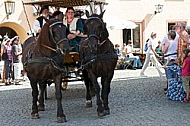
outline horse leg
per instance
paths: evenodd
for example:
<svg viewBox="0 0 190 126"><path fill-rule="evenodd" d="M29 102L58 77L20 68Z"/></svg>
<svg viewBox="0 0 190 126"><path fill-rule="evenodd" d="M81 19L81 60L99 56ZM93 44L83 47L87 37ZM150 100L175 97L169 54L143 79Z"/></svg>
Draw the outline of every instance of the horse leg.
<svg viewBox="0 0 190 126"><path fill-rule="evenodd" d="M33 99L32 104L32 114L31 112L32 119L38 119L39 117L37 104L38 98L38 92L39 94L38 89L37 82L35 81L36 82L32 81L29 83L31 83L32 91L32 95Z"/></svg>
<svg viewBox="0 0 190 126"><path fill-rule="evenodd" d="M95 75L91 74L90 78L91 76L91 80L95 88L96 96L96 100L98 101L96 101L98 108L97 106L97 110L98 116L103 117L101 116L105 116L103 104L102 106L102 102L100 96L100 87L97 81L97 77Z"/></svg>
<svg viewBox="0 0 190 126"><path fill-rule="evenodd" d="M66 122L66 117L64 113L63 114L62 102L61 104L62 98L61 85L61 81L62 75L61 73L59 76L58 74L58 78L57 76L55 80L54 78L55 86L55 92L57 103L57 122L60 123Z"/></svg>
<svg viewBox="0 0 190 126"><path fill-rule="evenodd" d="M102 77L101 80L102 89L101 93L101 97L103 102L104 108L105 109L104 112L106 115L110 114L110 110L108 105L109 103L108 102L108 98L110 91L110 86L111 80L109 80L106 78Z"/></svg>
<svg viewBox="0 0 190 126"><path fill-rule="evenodd" d="M44 94L46 90L47 86L46 87L46 82L42 82L39 84L40 92L39 99L39 103L38 110L41 111L45 111L44 97L45 94Z"/></svg>
<svg viewBox="0 0 190 126"><path fill-rule="evenodd" d="M90 78L89 80L88 74L86 70L83 70L84 84L85 82L86 90L86 107L92 107L92 102L91 98L92 98L90 91Z"/></svg>

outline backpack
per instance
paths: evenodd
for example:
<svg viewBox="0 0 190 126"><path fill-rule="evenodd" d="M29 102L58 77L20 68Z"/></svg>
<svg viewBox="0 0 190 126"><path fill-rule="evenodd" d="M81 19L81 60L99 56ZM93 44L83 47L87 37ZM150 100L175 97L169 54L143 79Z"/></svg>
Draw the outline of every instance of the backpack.
<svg viewBox="0 0 190 126"><path fill-rule="evenodd" d="M145 53L148 49L148 43L146 43L144 47L144 48Z"/></svg>

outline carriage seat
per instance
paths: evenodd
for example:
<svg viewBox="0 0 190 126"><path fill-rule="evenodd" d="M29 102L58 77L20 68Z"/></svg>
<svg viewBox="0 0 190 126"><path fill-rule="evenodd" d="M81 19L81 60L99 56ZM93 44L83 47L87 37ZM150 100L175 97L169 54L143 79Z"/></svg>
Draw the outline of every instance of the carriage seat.
<svg viewBox="0 0 190 126"><path fill-rule="evenodd" d="M70 52L68 55L64 56L63 61L64 59L64 64L70 64L74 63L79 62L79 53L77 52Z"/></svg>

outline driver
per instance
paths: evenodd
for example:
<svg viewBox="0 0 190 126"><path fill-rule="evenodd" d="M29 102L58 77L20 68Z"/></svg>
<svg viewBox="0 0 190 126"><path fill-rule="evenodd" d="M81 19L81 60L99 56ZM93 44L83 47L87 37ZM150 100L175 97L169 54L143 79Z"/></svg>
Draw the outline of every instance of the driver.
<svg viewBox="0 0 190 126"><path fill-rule="evenodd" d="M41 30L41 29L46 22L45 18L46 19L50 19L51 18L49 14L49 6L45 5L43 7L42 5L40 12L40 16L35 20L33 25L34 31L36 34L36 36L38 36Z"/></svg>

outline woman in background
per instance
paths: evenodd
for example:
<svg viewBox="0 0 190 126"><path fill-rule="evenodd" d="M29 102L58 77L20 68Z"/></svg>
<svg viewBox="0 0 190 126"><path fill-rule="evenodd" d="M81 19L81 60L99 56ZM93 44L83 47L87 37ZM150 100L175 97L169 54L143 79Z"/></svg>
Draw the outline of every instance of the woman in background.
<svg viewBox="0 0 190 126"><path fill-rule="evenodd" d="M5 46L4 44L3 52L6 53L7 52L8 57L9 58L4 60L5 66L5 85L10 85L11 84L11 80L13 77L13 73L12 58L12 51L11 40L8 38L6 41Z"/></svg>

